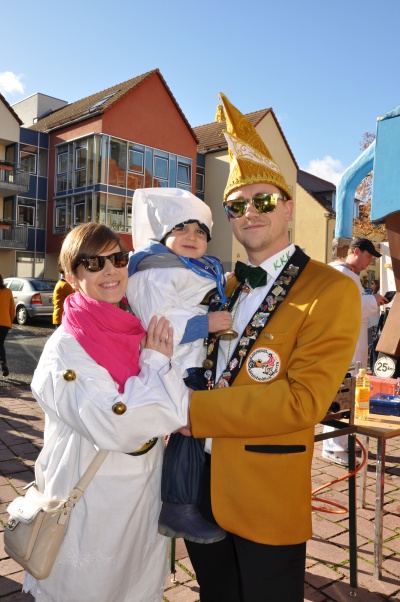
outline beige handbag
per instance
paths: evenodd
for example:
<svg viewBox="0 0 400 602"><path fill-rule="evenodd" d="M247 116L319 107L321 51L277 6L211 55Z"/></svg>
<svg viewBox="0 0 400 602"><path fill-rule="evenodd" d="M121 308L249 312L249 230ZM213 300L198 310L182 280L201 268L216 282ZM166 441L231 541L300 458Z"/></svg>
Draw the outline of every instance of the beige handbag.
<svg viewBox="0 0 400 602"><path fill-rule="evenodd" d="M20 496L11 502L7 509L10 516L4 531L4 547L7 554L37 579L44 579L49 576L65 533L72 509L82 496L87 487L107 455L109 451L99 451L85 473L66 500L52 499L37 490L35 483L29 484L25 496Z"/></svg>

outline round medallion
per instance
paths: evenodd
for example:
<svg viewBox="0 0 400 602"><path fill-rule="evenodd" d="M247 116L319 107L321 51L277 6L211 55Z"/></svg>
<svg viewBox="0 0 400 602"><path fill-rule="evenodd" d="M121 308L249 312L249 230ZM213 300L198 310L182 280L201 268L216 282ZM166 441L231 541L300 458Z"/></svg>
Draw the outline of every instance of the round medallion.
<svg viewBox="0 0 400 602"><path fill-rule="evenodd" d="M213 367L214 363L212 360L207 358L207 359L204 360L202 366L207 370L211 369Z"/></svg>
<svg viewBox="0 0 400 602"><path fill-rule="evenodd" d="M122 415L126 412L127 408L127 406L122 402L116 402L112 407L112 411L116 414L118 415Z"/></svg>
<svg viewBox="0 0 400 602"><path fill-rule="evenodd" d="M260 382L264 382L272 380L278 375L281 365L281 360L278 354L273 349L265 348L259 348L251 352L247 360L247 370L250 377L255 380Z"/></svg>
<svg viewBox="0 0 400 602"><path fill-rule="evenodd" d="M70 370L65 370L62 374L63 379L69 382L74 381L76 378L76 374L74 370L68 369Z"/></svg>

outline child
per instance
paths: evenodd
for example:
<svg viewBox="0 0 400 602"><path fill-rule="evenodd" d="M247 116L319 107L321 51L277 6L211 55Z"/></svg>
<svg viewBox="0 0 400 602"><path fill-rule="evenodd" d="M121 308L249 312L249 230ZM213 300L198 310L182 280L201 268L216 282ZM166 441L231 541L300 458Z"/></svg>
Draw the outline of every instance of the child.
<svg viewBox="0 0 400 602"><path fill-rule="evenodd" d="M133 196L133 245L136 250L130 257L127 296L131 308L146 328L152 315L164 315L169 319L174 330L174 359L179 365L186 384L193 389L205 388L204 371L201 367L206 355L204 341L210 332L226 331L232 324L231 314L226 311L212 311L220 308L226 301L224 290L225 280L222 264L217 258L206 255L207 243L211 238L212 220L210 209L205 203L187 191L179 189L138 189ZM205 459L204 441L176 433L170 437L165 453L162 480L162 497L163 505L159 521L159 533L172 537L181 537L199 543L211 543L224 538L226 533L216 525L210 523L202 517L197 507L201 496L201 477Z"/></svg>

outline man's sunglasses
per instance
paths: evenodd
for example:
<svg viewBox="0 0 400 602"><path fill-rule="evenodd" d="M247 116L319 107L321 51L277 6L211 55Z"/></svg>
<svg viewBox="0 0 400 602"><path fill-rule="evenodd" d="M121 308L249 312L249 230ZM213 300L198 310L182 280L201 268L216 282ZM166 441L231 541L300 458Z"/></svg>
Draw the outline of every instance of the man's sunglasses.
<svg viewBox="0 0 400 602"><path fill-rule="evenodd" d="M249 199L238 198L227 202L223 204L228 217L233 219L241 217L245 214L251 203L258 213L270 213L275 210L279 199L284 200L282 195L278 193L268 194L260 193Z"/></svg>
<svg viewBox="0 0 400 602"><path fill-rule="evenodd" d="M121 251L107 256L95 256L81 259L76 266L77 268L81 263L88 272L94 272L101 271L105 266L106 259L109 259L112 265L117 268L122 268L128 266L129 253L125 253Z"/></svg>

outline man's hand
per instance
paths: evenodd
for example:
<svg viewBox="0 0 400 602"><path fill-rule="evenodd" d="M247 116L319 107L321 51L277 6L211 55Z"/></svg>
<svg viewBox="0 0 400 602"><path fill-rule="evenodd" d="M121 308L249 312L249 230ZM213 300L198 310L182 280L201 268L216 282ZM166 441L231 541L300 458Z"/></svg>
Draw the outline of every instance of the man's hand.
<svg viewBox="0 0 400 602"><path fill-rule="evenodd" d="M376 301L378 306L384 305L390 302L389 301L389 300L383 296L379 294L374 294L376 295L373 295Z"/></svg>
<svg viewBox="0 0 400 602"><path fill-rule="evenodd" d="M230 312L226 311L218 311L208 314L209 326L209 332L213 333L222 330L227 330L231 328L232 324L232 316Z"/></svg>

